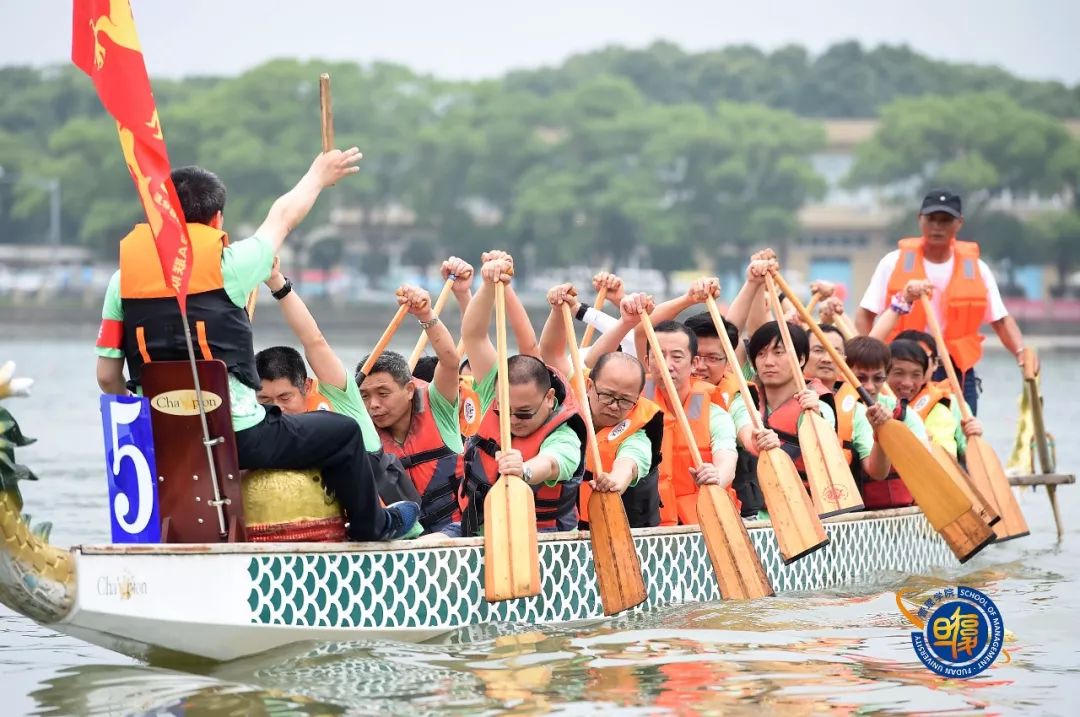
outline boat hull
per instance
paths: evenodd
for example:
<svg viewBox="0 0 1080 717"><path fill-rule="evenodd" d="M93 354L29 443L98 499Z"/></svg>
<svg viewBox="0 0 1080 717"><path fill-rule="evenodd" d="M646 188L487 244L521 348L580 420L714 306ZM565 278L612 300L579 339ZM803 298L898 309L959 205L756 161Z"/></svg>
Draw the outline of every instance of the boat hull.
<svg viewBox="0 0 1080 717"><path fill-rule="evenodd" d="M51 627L126 654L153 661L155 653L177 653L226 661L299 641L375 639L422 641L474 625L489 623L549 624L603 619L587 533L542 534L540 541L541 595L489 604L484 598L482 539L448 541L437 544L277 544L82 546L74 549L77 599L71 612ZM832 542L824 549L785 567L769 524L753 524L748 531L776 591L811 591L855 583L883 570L910 573L958 563L917 508L838 516L824 522ZM680 603L721 600L701 533L694 527L634 530L649 598L635 612Z"/></svg>

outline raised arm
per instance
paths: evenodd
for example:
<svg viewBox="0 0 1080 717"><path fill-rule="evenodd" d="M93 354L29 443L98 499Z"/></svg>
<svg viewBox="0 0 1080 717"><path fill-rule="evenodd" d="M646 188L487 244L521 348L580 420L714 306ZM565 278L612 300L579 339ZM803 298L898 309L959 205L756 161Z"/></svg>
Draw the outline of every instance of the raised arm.
<svg viewBox="0 0 1080 717"><path fill-rule="evenodd" d="M555 368L565 376L570 376L573 370L567 355L567 336L562 312L564 304L569 305L572 313L576 313L579 305L573 284L565 283L553 287L548 291L547 299L551 309L542 331L539 344L542 361L549 366Z"/></svg>
<svg viewBox="0 0 1080 717"><path fill-rule="evenodd" d="M495 297L494 284L498 281L509 282L511 278L512 264L506 259L496 259L484 263L481 269L482 285L469 303L462 319L462 340L465 352L477 381L488 375L497 362L497 352L489 337L489 329Z"/></svg>
<svg viewBox="0 0 1080 717"><path fill-rule="evenodd" d="M452 256L441 265L441 273L444 281L452 275L456 278L452 286L452 292L459 306L462 316L467 308L472 297L472 292L471 288L474 274L474 269L472 265L456 256Z"/></svg>
<svg viewBox="0 0 1080 717"><path fill-rule="evenodd" d="M288 192L277 199L271 207L266 218L255 234L260 237L272 241L274 253L279 250L285 238L306 216L314 204L322 190L349 175L359 172L357 164L362 156L358 148L353 147L345 151L335 150L317 156L309 169L296 185Z"/></svg>
<svg viewBox="0 0 1080 717"><path fill-rule="evenodd" d="M902 316L910 312L912 307L923 296L929 296L932 290L932 286L929 281L921 280L911 280L905 286L902 297L895 296L890 298L890 302L885 311L880 314L870 330L868 335L881 341L886 342Z"/></svg>
<svg viewBox="0 0 1080 717"><path fill-rule="evenodd" d="M397 291L399 305L407 306L410 314L420 323L438 360L434 373L433 382L436 391L450 403L456 402L458 393L458 366L460 361L453 338L448 330L435 314L428 292L420 288L404 284Z"/></svg>
<svg viewBox="0 0 1080 717"><path fill-rule="evenodd" d="M306 359L319 381L333 386L344 391L349 377L344 365L327 342L313 316L304 302L295 290L291 290L277 302L286 322L302 345ZM279 260L275 258L270 278L265 282L269 289L276 294L284 288L287 280L280 270Z"/></svg>
<svg viewBox="0 0 1080 717"><path fill-rule="evenodd" d="M586 366L592 368L602 355L616 351L621 344L625 336L635 328L640 322L641 313L652 313L654 306L652 298L645 293L633 293L625 296L620 304L620 317L615 326L600 336L592 346L584 359ZM642 357L645 353L639 353L638 358Z"/></svg>
<svg viewBox="0 0 1080 717"><path fill-rule="evenodd" d="M516 341L519 354L529 355L541 359L541 351L535 330L524 307L512 286L508 284L506 290L506 299L507 321Z"/></svg>

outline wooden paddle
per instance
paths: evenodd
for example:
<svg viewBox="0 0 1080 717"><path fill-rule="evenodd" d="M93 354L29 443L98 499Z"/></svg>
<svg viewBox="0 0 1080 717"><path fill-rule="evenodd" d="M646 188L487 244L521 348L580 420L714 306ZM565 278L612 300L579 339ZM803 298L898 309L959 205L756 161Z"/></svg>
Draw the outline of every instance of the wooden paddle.
<svg viewBox="0 0 1080 717"><path fill-rule="evenodd" d="M858 334L847 318L845 314L835 314L833 323L841 333L845 340L849 340Z"/></svg>
<svg viewBox="0 0 1080 717"><path fill-rule="evenodd" d="M862 497L856 485L836 432L817 411L804 411L798 423L797 432L801 452L815 506L820 518L865 509ZM806 390L806 384L772 277L766 274L765 279L768 297L771 303L798 390Z"/></svg>
<svg viewBox="0 0 1080 717"><path fill-rule="evenodd" d="M811 504L800 477L790 457L781 449L775 448L760 453L757 463L757 476L783 560L788 564L826 545L830 540ZM752 398L734 350L726 331L721 335L724 323L714 298L710 296L706 300L706 306L715 325L725 354L738 383L740 395L755 430L763 428L761 416Z"/></svg>
<svg viewBox="0 0 1080 717"><path fill-rule="evenodd" d="M969 473L981 492L993 502L992 506L1002 518L994 527L994 531L1001 541L1022 537L1029 534L1029 529L998 458L989 445L981 436L969 436L966 456ZM971 418L971 411L963 397L963 391L957 376L935 312L928 297L922 296L920 301L930 329L935 341L952 390L960 405L961 414L964 420Z"/></svg>
<svg viewBox="0 0 1080 717"><path fill-rule="evenodd" d="M586 328L581 343L581 349L587 348L591 343L596 328L590 323ZM601 287L593 307L597 311L601 310L606 299L607 287ZM576 331L571 333L576 336Z"/></svg>
<svg viewBox="0 0 1080 717"><path fill-rule="evenodd" d="M334 147L334 139L333 116L331 102L330 77L328 73L321 73L319 79L319 87L321 118L321 130L322 148L324 153L328 152Z"/></svg>
<svg viewBox="0 0 1080 717"><path fill-rule="evenodd" d="M371 370L374 364L385 350L404 318L408 313L408 307L405 305L400 305L390 322L375 346L370 353L357 375L357 380L361 383Z"/></svg>
<svg viewBox="0 0 1080 717"><path fill-rule="evenodd" d="M617 493L592 490L588 501L590 537L600 596L605 614L610 616L641 603L647 598L639 558L633 539L621 495ZM569 305L564 302L561 309L572 363L574 388L579 398L587 433L588 449L595 469L594 478L598 477L603 467L585 383L585 370L576 341L573 319Z"/></svg>
<svg viewBox="0 0 1080 717"><path fill-rule="evenodd" d="M812 295L807 305L807 311L812 312L821 298L820 294L815 291Z"/></svg>
<svg viewBox="0 0 1080 717"><path fill-rule="evenodd" d="M489 602L538 595L540 591L539 562L534 494L531 488L520 476L500 475L486 495L484 506L484 549L485 597ZM499 404L500 450L509 450L513 444L510 423L511 410L509 394L505 286L502 281L495 284L498 369L498 400Z"/></svg>
<svg viewBox="0 0 1080 717"><path fill-rule="evenodd" d="M1051 453L1043 415L1043 401L1038 379L1037 356L1034 349L1026 348L1023 355L1023 375L1029 401L1035 438L1036 452L1042 474L1054 473L1056 466ZM1056 498L1056 485L1048 483L1046 488L1055 521L1057 536L1059 543L1063 536L1063 527Z"/></svg>
<svg viewBox="0 0 1080 717"><path fill-rule="evenodd" d="M892 419L877 429L876 436L897 472L930 523L941 535L960 562L964 563L994 540L994 534L973 508L971 502L953 482L917 437L897 419ZM815 334L847 381L856 388L861 399L869 407L876 402L861 385L845 361L828 341L820 327L793 293L779 272L773 272L773 278L786 295L792 298L793 304L803 320Z"/></svg>
<svg viewBox="0 0 1080 717"><path fill-rule="evenodd" d="M696 508L700 527L714 570L722 597L726 599L753 599L773 595L774 592L742 520L726 490L716 485L699 486ZM700 467L703 461L694 439L693 434L672 378L669 373L649 315L643 313L640 320L653 356L650 364L662 380L680 429L689 447L694 465Z"/></svg>
<svg viewBox="0 0 1080 717"><path fill-rule="evenodd" d="M449 297L456 277L452 275L446 280L433 308L434 317L439 317ZM426 331L422 331L411 355L408 362L410 370L414 369L419 359L427 345L428 339Z"/></svg>

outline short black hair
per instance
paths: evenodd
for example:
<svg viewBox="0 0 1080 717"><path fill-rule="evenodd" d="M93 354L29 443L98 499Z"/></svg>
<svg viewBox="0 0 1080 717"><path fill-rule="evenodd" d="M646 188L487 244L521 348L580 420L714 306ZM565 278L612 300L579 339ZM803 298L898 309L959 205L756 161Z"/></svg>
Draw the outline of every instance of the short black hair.
<svg viewBox="0 0 1080 717"><path fill-rule="evenodd" d="M189 223L209 224L218 212L223 212L226 201L226 188L218 176L207 170L194 166L176 168L171 174L185 219Z"/></svg>
<svg viewBox="0 0 1080 717"><path fill-rule="evenodd" d="M933 336L929 333L913 329L910 329L899 332L894 338L894 340L908 340L923 344L931 350L931 355L934 359L938 359L938 353L937 344Z"/></svg>
<svg viewBox="0 0 1080 717"><path fill-rule="evenodd" d="M697 355L698 348L697 337L695 333L684 324L680 322L672 320L667 320L659 323L654 326L654 331L656 334L665 333L681 333L687 336L691 358Z"/></svg>
<svg viewBox="0 0 1080 717"><path fill-rule="evenodd" d="M844 333L834 324L819 324L819 328L826 333L834 333L841 336L843 339Z"/></svg>
<svg viewBox="0 0 1080 717"><path fill-rule="evenodd" d="M929 363L927 355L918 342L910 339L895 339L889 346L891 357L890 366L892 361L900 360L912 362L918 364L922 369L924 373L928 371L929 367Z"/></svg>
<svg viewBox="0 0 1080 717"><path fill-rule="evenodd" d="M606 365L614 360L621 360L625 363L632 364L638 371L640 375L640 381L638 393L644 388L646 377L644 366L637 358L626 353L616 352L602 354L595 364L589 376L595 381L600 375Z"/></svg>
<svg viewBox="0 0 1080 717"><path fill-rule="evenodd" d="M541 391L546 393L552 386L551 375L546 365L538 358L523 354L518 354L508 358L507 362L508 370L508 384L513 385L520 385L530 383L534 383Z"/></svg>
<svg viewBox="0 0 1080 717"><path fill-rule="evenodd" d="M770 321L759 327L750 338L747 345L747 355L752 364L760 353L777 342L783 343L779 325L776 321ZM800 365L805 364L809 354L809 340L806 332L801 326L788 322L788 326L796 356Z"/></svg>
<svg viewBox="0 0 1080 717"><path fill-rule="evenodd" d="M301 390L305 389L308 376L304 360L297 350L288 346L276 346L262 350L255 355L256 370L260 379L271 381L283 378L288 379L292 385Z"/></svg>
<svg viewBox="0 0 1080 717"><path fill-rule="evenodd" d="M845 342L846 363L851 367L858 366L869 368L877 367L888 368L891 361L890 347L878 339L868 336L857 336Z"/></svg>
<svg viewBox="0 0 1080 717"><path fill-rule="evenodd" d="M374 363L366 376L370 376L382 372L388 373L399 386L404 386L412 377L406 359L399 353L392 351L384 351ZM361 369L371 355L364 357L357 366L355 374L358 386L365 377L361 373Z"/></svg>
<svg viewBox="0 0 1080 717"><path fill-rule="evenodd" d="M698 338L719 338L716 328L710 312L702 312L690 317L684 322L686 327L690 329ZM730 342L733 347L737 346L739 339L739 329L721 316L725 330Z"/></svg>
<svg viewBox="0 0 1080 717"><path fill-rule="evenodd" d="M413 377L429 383L433 382L435 370L438 364L438 357L434 356L423 356L418 359L416 364L413 369L412 374Z"/></svg>

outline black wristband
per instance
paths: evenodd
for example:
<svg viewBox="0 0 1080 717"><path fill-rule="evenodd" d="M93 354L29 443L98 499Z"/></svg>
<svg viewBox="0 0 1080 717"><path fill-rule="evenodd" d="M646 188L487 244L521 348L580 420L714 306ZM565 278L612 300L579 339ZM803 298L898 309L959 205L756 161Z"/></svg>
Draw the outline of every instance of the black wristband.
<svg viewBox="0 0 1080 717"><path fill-rule="evenodd" d="M589 307L584 304L580 304L575 316L578 321L584 321L587 310Z"/></svg>
<svg viewBox="0 0 1080 717"><path fill-rule="evenodd" d="M290 293L291 293L293 286L291 280L286 277L284 285L278 290L271 293L274 299L280 301Z"/></svg>

